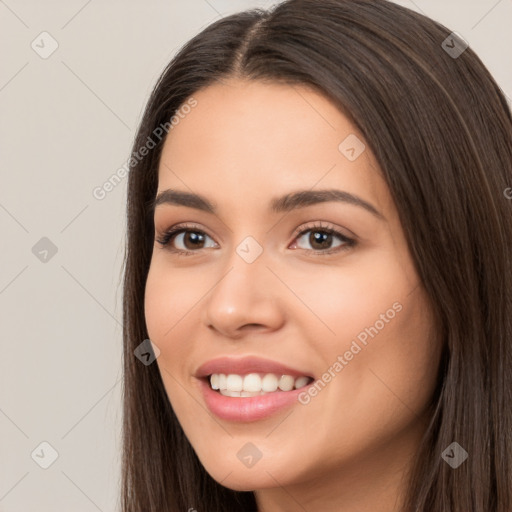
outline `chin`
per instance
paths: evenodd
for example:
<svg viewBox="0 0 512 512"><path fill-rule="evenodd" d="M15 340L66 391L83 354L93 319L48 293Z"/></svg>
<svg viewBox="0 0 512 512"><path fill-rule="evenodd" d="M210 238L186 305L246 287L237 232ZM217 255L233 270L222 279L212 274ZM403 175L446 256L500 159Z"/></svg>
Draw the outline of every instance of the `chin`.
<svg viewBox="0 0 512 512"><path fill-rule="evenodd" d="M236 491L255 491L276 486L276 481L271 479L268 475L261 475L253 474L246 477L240 477L240 475L231 475L227 478L216 480L218 483L227 488Z"/></svg>
<svg viewBox="0 0 512 512"><path fill-rule="evenodd" d="M251 468L234 468L227 465L220 467L217 465L214 467L208 466L204 466L209 475L219 484L229 489L236 491L253 491L261 489L276 487L277 485L290 482L284 482L285 476L279 469L261 465L257 464Z"/></svg>

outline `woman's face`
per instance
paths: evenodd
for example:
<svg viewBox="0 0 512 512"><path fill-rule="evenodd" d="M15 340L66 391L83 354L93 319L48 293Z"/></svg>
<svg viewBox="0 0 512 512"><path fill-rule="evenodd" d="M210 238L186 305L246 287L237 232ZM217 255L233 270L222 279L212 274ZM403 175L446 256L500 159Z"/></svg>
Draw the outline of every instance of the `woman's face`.
<svg viewBox="0 0 512 512"><path fill-rule="evenodd" d="M286 487L291 495L348 479L362 482L370 478L375 487L387 475L396 478L411 458L425 427L425 412L436 382L440 348L433 331L433 320L427 298L410 256L392 198L373 155L355 126L328 99L306 87L233 80L213 85L193 95L197 103L169 132L160 161L157 195L171 190L157 202L154 217L156 239L162 241L168 229L185 224L187 230L171 237L166 246L155 240L146 288L145 311L149 338L161 350L157 362L172 408L204 467L216 481L239 491ZM209 387L212 373L214 387L227 388L222 393Z"/></svg>

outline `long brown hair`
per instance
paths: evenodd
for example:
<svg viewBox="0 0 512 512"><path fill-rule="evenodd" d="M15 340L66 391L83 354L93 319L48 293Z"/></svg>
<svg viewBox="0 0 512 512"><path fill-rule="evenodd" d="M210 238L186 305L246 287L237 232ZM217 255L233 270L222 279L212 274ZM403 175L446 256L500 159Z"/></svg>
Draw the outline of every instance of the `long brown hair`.
<svg viewBox="0 0 512 512"><path fill-rule="evenodd" d="M455 54L449 48L464 49L447 28L419 14L385 0L288 0L269 10L254 9L219 19L187 43L166 68L150 96L133 148L136 153L163 126L194 93L216 81L232 77L312 86L335 103L356 125L376 157L396 205L417 272L432 303L444 349L429 425L410 474L405 510L427 512L511 512L512 506L512 198L512 118L504 95L471 47ZM167 512L194 509L212 512L256 511L254 493L232 491L215 482L203 468L179 424L169 402L156 364L145 366L134 355L134 350L147 336L144 314L144 290L152 253L154 230L151 204L157 191L159 162L164 136L144 158L133 158L128 180L127 233L124 273L124 403L121 507L124 512ZM468 451L468 459L454 470L440 456L453 441Z"/></svg>

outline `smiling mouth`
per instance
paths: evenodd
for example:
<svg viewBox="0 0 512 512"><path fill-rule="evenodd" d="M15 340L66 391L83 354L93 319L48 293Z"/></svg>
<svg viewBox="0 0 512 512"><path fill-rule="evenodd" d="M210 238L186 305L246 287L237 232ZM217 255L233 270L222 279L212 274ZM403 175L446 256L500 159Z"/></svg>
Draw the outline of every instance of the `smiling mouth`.
<svg viewBox="0 0 512 512"><path fill-rule="evenodd" d="M216 373L208 376L207 379L211 389L219 393L224 396L233 397L252 397L270 394L278 392L286 392L302 388L310 384L314 379L308 376L302 376L296 377L289 375L279 375L272 373L251 373L243 375L237 374L226 374Z"/></svg>

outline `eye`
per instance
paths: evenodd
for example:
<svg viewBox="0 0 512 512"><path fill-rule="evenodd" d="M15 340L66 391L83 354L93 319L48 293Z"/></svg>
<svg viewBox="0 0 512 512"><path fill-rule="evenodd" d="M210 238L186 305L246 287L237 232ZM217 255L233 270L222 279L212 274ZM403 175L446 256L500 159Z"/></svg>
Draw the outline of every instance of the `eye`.
<svg viewBox="0 0 512 512"><path fill-rule="evenodd" d="M344 235L332 227L324 226L320 223L308 227L308 229L303 229L299 231L296 238L299 242L294 242L290 248L298 248L303 249L307 252L325 255L345 250L355 245L355 240ZM303 246L309 244L311 249ZM338 241L336 244L336 238Z"/></svg>
<svg viewBox="0 0 512 512"><path fill-rule="evenodd" d="M216 243L203 231L193 226L178 225L166 231L161 237L156 239L156 241L173 252L187 255L197 251L199 249L216 247ZM205 245L207 239L211 240L214 244Z"/></svg>
<svg viewBox="0 0 512 512"><path fill-rule="evenodd" d="M290 247L294 249L298 248L310 253L317 255L326 255L348 249L356 244L355 240L344 235L332 227L323 225L318 223L296 231L294 235L294 241ZM190 255L196 252L200 249L210 248L214 248L218 246L209 235L202 230L195 226L186 225L180 224L164 232L161 237L156 239L157 242L171 251L180 255ZM303 246L309 244L311 249ZM207 242L208 238L211 242L208 246Z"/></svg>

